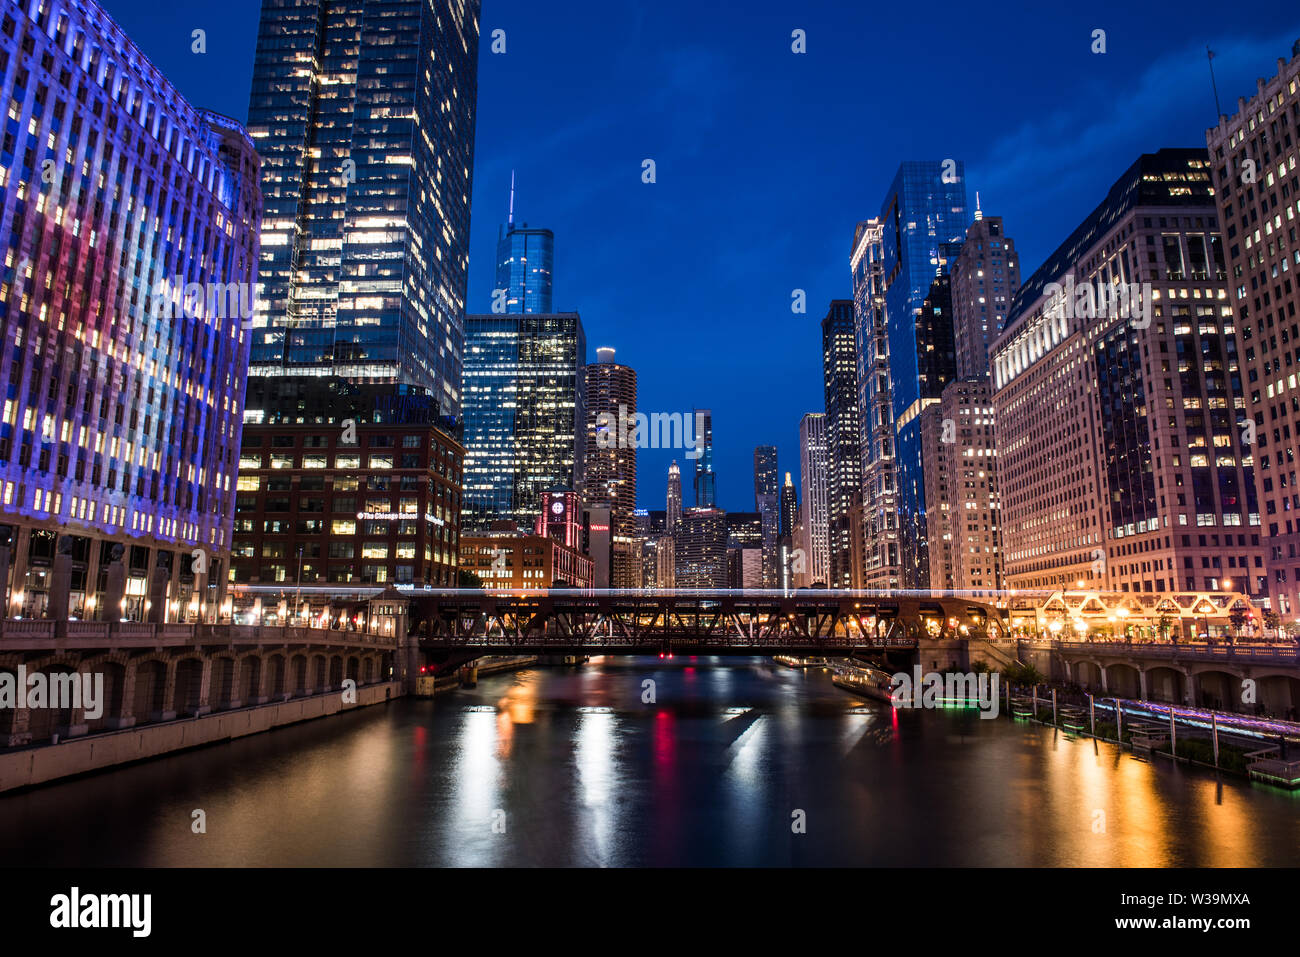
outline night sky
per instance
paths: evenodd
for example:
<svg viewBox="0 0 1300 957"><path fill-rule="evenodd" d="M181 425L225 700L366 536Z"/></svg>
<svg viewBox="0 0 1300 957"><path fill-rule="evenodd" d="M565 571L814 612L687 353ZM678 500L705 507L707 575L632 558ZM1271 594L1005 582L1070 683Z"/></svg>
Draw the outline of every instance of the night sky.
<svg viewBox="0 0 1300 957"><path fill-rule="evenodd" d="M511 169L517 174L516 220L556 233L554 308L581 311L590 352L606 344L639 373L639 409L666 412L712 407L719 505L730 510L752 510L752 454L755 444L778 444L781 470L798 474L798 421L806 411L823 411L820 323L830 299L851 296L848 260L854 223L875 214L900 160L964 158L972 204L977 189L986 215L1003 215L1027 278L1093 207L1138 154L1167 146L1200 146L1216 115L1204 47L1211 44L1222 106L1229 114L1300 37L1300 16L1275 3L1235 17L1222 2L1049 4L987 3L663 2L647 5L601 2L485 0L482 19L468 307L489 312L498 226L505 221ZM245 120L260 0L103 0L120 25L193 103ZM668 461L682 462L685 504L692 504L690 469L681 452L639 452L638 504L663 509ZM207 55L190 53L192 29L207 29ZM1090 53L1092 30L1106 29L1107 53ZM792 314L791 292L806 289L808 313ZM807 54L791 52L791 31L806 30ZM657 183L641 183L642 160L656 160ZM496 28L506 30L506 54L488 52Z"/></svg>

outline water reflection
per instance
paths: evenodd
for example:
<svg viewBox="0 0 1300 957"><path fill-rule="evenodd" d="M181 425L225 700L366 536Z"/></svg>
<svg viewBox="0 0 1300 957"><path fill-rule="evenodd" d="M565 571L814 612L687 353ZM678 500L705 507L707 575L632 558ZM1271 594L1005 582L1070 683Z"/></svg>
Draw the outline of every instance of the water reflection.
<svg viewBox="0 0 1300 957"><path fill-rule="evenodd" d="M765 660L605 658L579 668L536 669L482 679L478 688L446 694L435 701L404 701L0 799L0 854L7 863L191 865L802 865L893 865L1216 866L1295 865L1300 859L1300 804L1295 796L1154 759L1138 759L1107 744L963 711L899 712L836 689L823 672L787 670ZM191 812L200 807L207 815L208 833L193 834ZM655 701L642 700L645 680L655 681ZM806 834L790 828L796 811L807 821Z"/></svg>

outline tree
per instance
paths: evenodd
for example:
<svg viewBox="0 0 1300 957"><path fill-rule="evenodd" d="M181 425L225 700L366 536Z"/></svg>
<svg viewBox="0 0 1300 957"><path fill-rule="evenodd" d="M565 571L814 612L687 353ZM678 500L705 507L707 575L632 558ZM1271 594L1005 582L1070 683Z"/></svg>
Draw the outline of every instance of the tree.
<svg viewBox="0 0 1300 957"><path fill-rule="evenodd" d="M480 577L474 572L464 568L458 569L458 585L462 588L479 588L483 587L483 583Z"/></svg>
<svg viewBox="0 0 1300 957"><path fill-rule="evenodd" d="M1166 611L1162 611L1157 620L1157 627L1159 636L1163 640L1168 640L1170 628L1174 625L1175 619Z"/></svg>
<svg viewBox="0 0 1300 957"><path fill-rule="evenodd" d="M1237 607L1231 610L1229 618L1233 629L1235 639L1239 639L1241 630L1244 626L1247 619L1247 614L1244 608Z"/></svg>
<svg viewBox="0 0 1300 957"><path fill-rule="evenodd" d="M1274 611L1268 610L1263 613L1262 619L1264 627L1276 637L1281 623L1280 616Z"/></svg>
<svg viewBox="0 0 1300 957"><path fill-rule="evenodd" d="M1047 679L1031 665L1016 663L1006 667L1003 672L1005 679L1015 684L1030 685L1046 684Z"/></svg>

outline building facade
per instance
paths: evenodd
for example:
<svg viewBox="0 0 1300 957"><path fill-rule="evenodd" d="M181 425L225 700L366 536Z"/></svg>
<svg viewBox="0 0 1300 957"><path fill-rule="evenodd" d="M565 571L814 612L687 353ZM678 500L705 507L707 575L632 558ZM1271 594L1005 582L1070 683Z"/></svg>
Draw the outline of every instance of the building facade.
<svg viewBox="0 0 1300 957"><path fill-rule="evenodd" d="M612 586L623 588L639 587L641 583L641 552L636 526L636 474L637 452L633 435L634 419L637 409L637 379L635 369L615 362L615 349L598 348L596 363L586 365L586 440L584 482L584 497L587 502L605 504L610 507L615 554Z"/></svg>
<svg viewBox="0 0 1300 957"><path fill-rule="evenodd" d="M247 133L233 120L192 107L94 0L81 5L6 5L0 34L0 81L9 113L0 155L0 218L8 247L0 277L0 309L7 359L0 371L6 397L0 423L0 603L6 616L164 621L213 619L224 601L234 509L236 473L262 210L258 159Z"/></svg>
<svg viewBox="0 0 1300 957"><path fill-rule="evenodd" d="M1020 290L1005 330L991 349L1004 564L1012 588L1092 587L1116 591L1235 590L1260 595L1264 576L1253 455L1237 425L1246 410L1234 320L1207 153L1196 149L1165 149L1141 156L1117 181L1105 199ZM1114 289L1138 294L1138 306L1126 294L1107 301Z"/></svg>
<svg viewBox="0 0 1300 957"><path fill-rule="evenodd" d="M829 491L826 416L821 413L808 413L800 421L800 432L802 515L802 533L797 546L804 549L808 582L830 584L830 555L828 497ZM852 558L851 540L847 544Z"/></svg>
<svg viewBox="0 0 1300 957"><path fill-rule="evenodd" d="M856 224L850 263L854 294L854 334L856 349L856 389L863 422L859 438L862 467L861 493L854 513L860 517L852 548L861 557L854 565L854 587L893 589L900 587L901 557L899 540L894 418L888 356L888 335L885 321L883 227L879 220L873 219Z"/></svg>
<svg viewBox="0 0 1300 957"><path fill-rule="evenodd" d="M503 303L503 311L510 313L551 313L554 249L554 235L550 229L529 229L525 222L521 228L516 228L512 219L498 237L496 283L493 300Z"/></svg>
<svg viewBox="0 0 1300 957"><path fill-rule="evenodd" d="M856 532L851 521L855 501L860 497L862 482L862 421L858 399L857 373L859 364L855 331L855 309L853 300L833 300L822 323L822 350L824 385L828 502L827 508L829 564L827 584L833 587L851 587L856 579L852 561L852 539Z"/></svg>
<svg viewBox="0 0 1300 957"><path fill-rule="evenodd" d="M1223 235L1237 349L1240 357L1244 406L1238 410L1237 429L1253 431L1256 496L1260 507L1270 608L1292 622L1300 612L1300 497L1295 450L1300 440L1300 387L1294 367L1300 360L1300 286L1295 279L1300 269L1300 172L1297 168L1300 133L1300 43L1295 43L1290 61L1278 59L1276 77L1258 80L1254 97L1238 99L1238 111L1207 132L1211 174Z"/></svg>
<svg viewBox="0 0 1300 957"><path fill-rule="evenodd" d="M931 590L954 589L993 599L1002 586L1000 521L993 405L988 378L954 381L945 387L939 404L927 407L923 414L922 438L925 460L935 466L926 472L926 498L931 529L929 554Z"/></svg>
<svg viewBox="0 0 1300 957"><path fill-rule="evenodd" d="M238 497L232 563L233 580L239 584L280 585L288 592L302 585L344 584L455 587L458 582L463 447L454 438L454 419L441 416L437 397L417 386L352 384L339 379L285 379L266 377L250 381L239 462Z"/></svg>
<svg viewBox="0 0 1300 957"><path fill-rule="evenodd" d="M895 439L894 445L900 527L901 586L926 587L928 574L927 537L920 413L927 406L938 402L944 386L955 377L949 291L946 278L939 288L931 288L965 235L968 223L964 163L956 160L906 162L901 165L881 207L881 270Z"/></svg>
<svg viewBox="0 0 1300 957"><path fill-rule="evenodd" d="M695 460L694 487L695 508L714 508L716 504L716 476L713 466L713 438L711 410L693 410L693 420L696 425L695 441L700 444L699 455Z"/></svg>
<svg viewBox="0 0 1300 957"><path fill-rule="evenodd" d="M1002 217L985 217L980 209L977 196L975 220L966 232L965 240L951 267L951 291L956 373L957 378L970 380L989 377L988 347L1001 332L1020 283L1019 260L1012 240L1004 234Z"/></svg>
<svg viewBox="0 0 1300 957"><path fill-rule="evenodd" d="M524 533L515 528L502 528L465 536L461 545L461 566L478 576L484 588L503 589L533 589L559 587L588 590L592 587L593 563L590 557L552 537ZM506 526L512 523L502 521L499 525Z"/></svg>
<svg viewBox="0 0 1300 957"><path fill-rule="evenodd" d="M467 317L464 388L465 524L468 530L486 530L493 521L507 519L524 528L532 527L543 509L545 493L555 488L582 489L587 439L585 337L579 313L553 314L475 314Z"/></svg>
<svg viewBox="0 0 1300 957"><path fill-rule="evenodd" d="M667 489L665 527L668 534L673 534L680 522L682 511L682 491L679 465L674 461L670 464Z"/></svg>
<svg viewBox="0 0 1300 957"><path fill-rule="evenodd" d="M355 380L417 385L437 397L442 415L460 415L479 32L479 3L475 0L265 0L262 5L249 106L249 129L262 160L261 296L254 313L251 376L335 375Z"/></svg>
<svg viewBox="0 0 1300 957"><path fill-rule="evenodd" d="M726 512L715 508L691 508L684 511L681 522L674 536L675 588L726 588L728 581L727 533Z"/></svg>

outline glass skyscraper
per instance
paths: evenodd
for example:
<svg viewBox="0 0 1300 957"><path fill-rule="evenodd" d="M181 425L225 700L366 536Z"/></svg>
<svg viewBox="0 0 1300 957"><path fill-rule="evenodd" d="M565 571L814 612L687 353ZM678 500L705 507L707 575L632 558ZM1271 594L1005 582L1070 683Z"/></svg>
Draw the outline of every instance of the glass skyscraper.
<svg viewBox="0 0 1300 957"><path fill-rule="evenodd" d="M261 238L261 294L255 311L251 375L335 375L356 381L424 386L437 398L442 415L459 415L469 231L479 24L478 0L263 0L249 108L249 129L261 158L265 207Z"/></svg>
<svg viewBox="0 0 1300 957"><path fill-rule="evenodd" d="M943 387L956 376L951 316L922 315L934 281L965 236L968 222L964 163L955 160L902 162L881 206L885 321L896 443L902 587L925 587L929 577L920 413L926 406L939 402Z"/></svg>
<svg viewBox="0 0 1300 957"><path fill-rule="evenodd" d="M494 520L510 519L529 529L539 517L546 493L554 489L575 490L582 484L587 429L585 335L578 312L554 314L475 314L467 317L464 397L464 444L466 449L462 522L465 528L483 530Z"/></svg>
<svg viewBox="0 0 1300 957"><path fill-rule="evenodd" d="M550 229L529 229L526 224L520 229L511 222L499 237L497 248L497 267L494 300L501 294L495 290L505 290L505 313L552 313L552 289L554 246L554 235Z"/></svg>
<svg viewBox="0 0 1300 957"><path fill-rule="evenodd" d="M698 456L695 460L694 487L695 499L695 507L710 509L716 507L716 475L713 469L713 442L711 410L694 410L693 421L698 430L692 432L692 437L697 443L701 443Z"/></svg>

